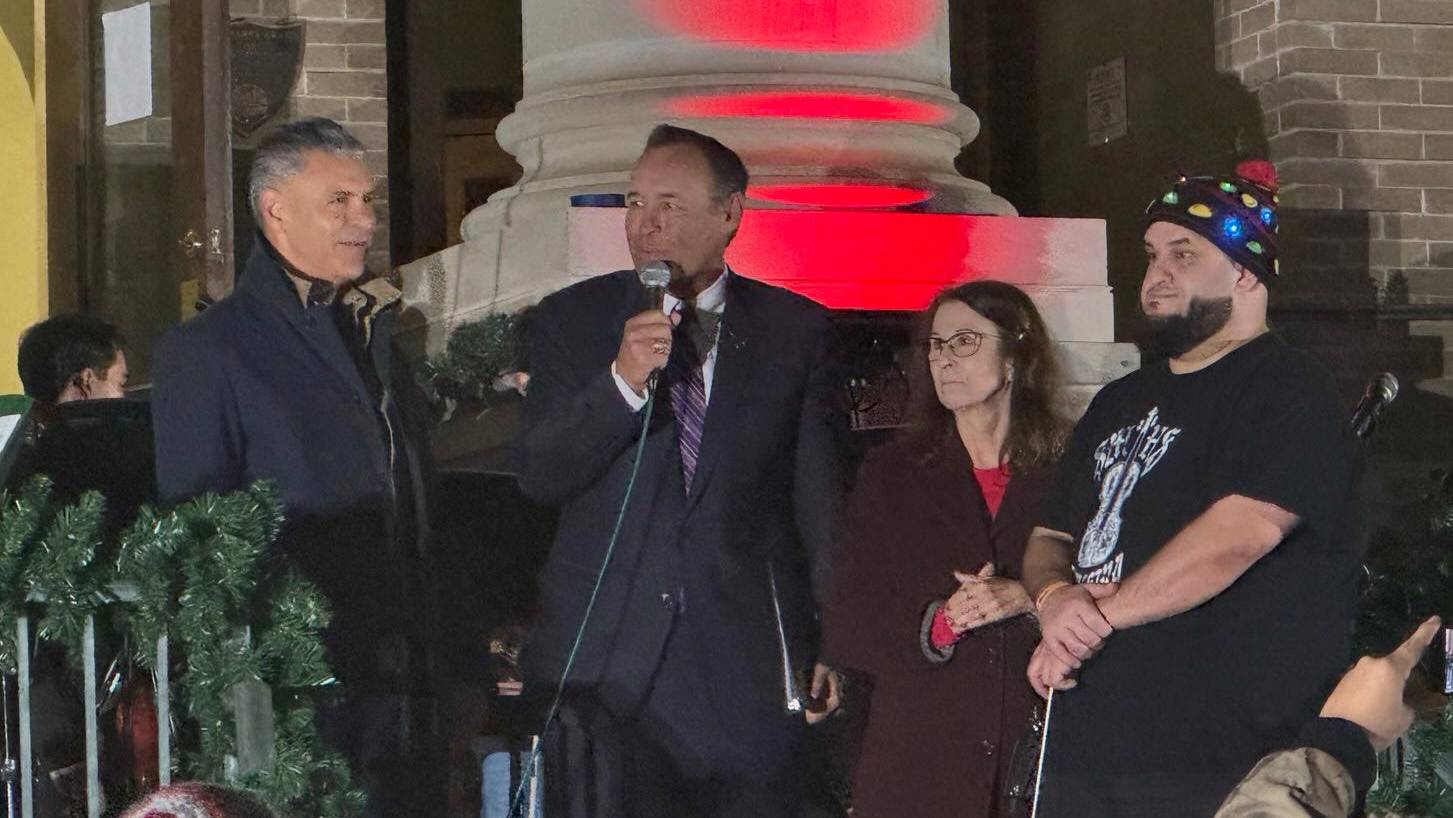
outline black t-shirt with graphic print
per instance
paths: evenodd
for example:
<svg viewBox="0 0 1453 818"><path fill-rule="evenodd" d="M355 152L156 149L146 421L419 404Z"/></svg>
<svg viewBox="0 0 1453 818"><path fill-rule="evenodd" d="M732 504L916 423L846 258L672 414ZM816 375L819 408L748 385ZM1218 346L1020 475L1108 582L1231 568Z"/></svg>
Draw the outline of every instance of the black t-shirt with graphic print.
<svg viewBox="0 0 1453 818"><path fill-rule="evenodd" d="M1076 428L1040 524L1072 536L1077 544L1075 574L1080 581L1116 581L1131 576L1179 531L1223 496L1238 495L1268 502L1298 515L1300 523L1285 540L1216 598L1176 617L1114 633L1079 673L1079 686L1056 698L1051 746L1055 772L1096 776L1242 774L1265 752L1315 716L1336 678L1348 666L1359 564L1364 546L1360 447L1351 433L1347 408L1327 371L1268 332L1200 371L1176 375L1161 361L1104 387Z"/></svg>

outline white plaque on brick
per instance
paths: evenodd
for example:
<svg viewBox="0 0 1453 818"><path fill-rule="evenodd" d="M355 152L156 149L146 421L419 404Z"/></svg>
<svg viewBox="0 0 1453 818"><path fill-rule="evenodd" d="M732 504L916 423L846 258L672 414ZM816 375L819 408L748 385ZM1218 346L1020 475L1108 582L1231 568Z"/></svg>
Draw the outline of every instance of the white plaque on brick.
<svg viewBox="0 0 1453 818"><path fill-rule="evenodd" d="M1096 66L1090 70L1087 86L1087 106L1088 144L1092 146L1108 143L1127 134L1127 120L1125 60L1121 57Z"/></svg>

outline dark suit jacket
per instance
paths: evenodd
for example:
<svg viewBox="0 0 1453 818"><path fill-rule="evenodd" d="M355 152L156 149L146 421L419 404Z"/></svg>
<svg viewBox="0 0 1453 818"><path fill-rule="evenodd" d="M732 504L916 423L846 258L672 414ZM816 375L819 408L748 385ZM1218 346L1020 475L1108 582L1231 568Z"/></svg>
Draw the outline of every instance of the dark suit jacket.
<svg viewBox="0 0 1453 818"><path fill-rule="evenodd" d="M957 586L951 571L975 572L992 560L999 576L1019 578L1025 543L1048 482L1049 470L1011 480L996 516L991 519L973 474L970 458L956 437L929 457L917 442L894 442L871 451L864 463L844 517L832 590L824 614L824 654L830 665L870 672L874 681L869 720L856 771L853 792L854 814L866 817L934 815L999 816L998 796L1014 748L1025 732L1036 698L1025 678L1026 665L1039 634L1028 615L982 628L961 639L947 664L932 664L920 650L920 625L927 603L947 598Z"/></svg>
<svg viewBox="0 0 1453 818"><path fill-rule="evenodd" d="M178 501L205 491L225 492L241 489L260 479L274 480L281 492L287 517L278 542L284 552L326 593L336 612L327 640L335 672L355 689L380 683L392 687L405 681L400 650L407 650L406 620L419 616L418 568L428 536L428 465L421 445L424 417L406 367L395 364L390 340L397 306L376 316L367 356L385 389L387 424L324 307L304 308L267 242L259 236L235 293L168 333L158 347L152 396L159 494L164 502ZM391 453L408 465L407 493L413 520L397 520Z"/></svg>
<svg viewBox="0 0 1453 818"><path fill-rule="evenodd" d="M784 722L782 665L769 587L768 566L775 572L787 627L799 664L811 661L815 650L813 579L823 579L834 508L838 500L836 411L824 362L825 311L805 298L732 273L728 281L723 320L697 473L689 495L684 486L667 378L663 376L633 492L570 682L590 688L612 707L630 708L644 697L674 621L680 620L696 657L707 697L726 721L750 732L768 721ZM557 535L542 578L542 605L525 661L528 682L553 690L579 626L628 484L643 418L622 399L610 371L626 319L647 307L647 298L633 271L621 271L582 282L545 298L530 325L531 370L519 447L521 485L530 497L562 507Z"/></svg>
<svg viewBox="0 0 1453 818"><path fill-rule="evenodd" d="M52 478L55 503L72 504L86 491L99 490L106 498L105 521L108 547L143 505L155 501L155 476L150 407L146 401L129 399L95 399L70 402L54 406L38 406L41 432L34 449L32 462L18 470L16 474L42 473Z"/></svg>

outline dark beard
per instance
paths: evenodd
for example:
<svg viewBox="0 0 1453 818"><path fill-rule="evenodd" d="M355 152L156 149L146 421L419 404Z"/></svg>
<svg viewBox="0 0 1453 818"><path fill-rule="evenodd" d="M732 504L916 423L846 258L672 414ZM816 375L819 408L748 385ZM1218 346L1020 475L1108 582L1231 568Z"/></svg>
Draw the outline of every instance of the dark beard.
<svg viewBox="0 0 1453 818"><path fill-rule="evenodd" d="M1223 329L1231 317L1232 299L1228 297L1217 299L1192 298L1186 314L1157 317L1146 316L1142 309L1134 341L1144 357L1151 359L1176 358L1190 351Z"/></svg>

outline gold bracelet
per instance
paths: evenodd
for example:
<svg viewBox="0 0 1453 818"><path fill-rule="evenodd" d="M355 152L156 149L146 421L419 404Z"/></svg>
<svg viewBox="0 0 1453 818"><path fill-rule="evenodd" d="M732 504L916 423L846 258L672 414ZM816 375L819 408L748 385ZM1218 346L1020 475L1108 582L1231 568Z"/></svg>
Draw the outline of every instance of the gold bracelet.
<svg viewBox="0 0 1453 818"><path fill-rule="evenodd" d="M1054 592L1073 584L1064 580L1055 580L1044 586L1037 595L1035 601L1035 610L1039 611L1049 596Z"/></svg>

